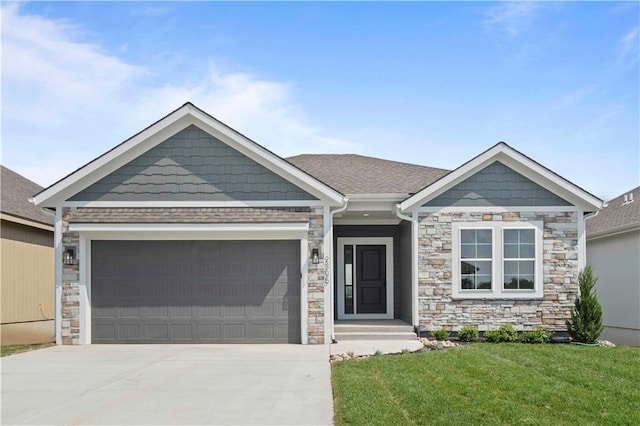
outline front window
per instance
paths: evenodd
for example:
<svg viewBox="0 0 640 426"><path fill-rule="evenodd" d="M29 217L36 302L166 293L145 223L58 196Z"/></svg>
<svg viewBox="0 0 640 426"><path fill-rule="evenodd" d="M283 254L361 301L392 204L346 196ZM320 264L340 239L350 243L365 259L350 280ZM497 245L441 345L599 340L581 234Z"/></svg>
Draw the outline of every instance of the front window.
<svg viewBox="0 0 640 426"><path fill-rule="evenodd" d="M472 223L453 223L453 298L535 298L542 297L542 222L472 222Z"/></svg>
<svg viewBox="0 0 640 426"><path fill-rule="evenodd" d="M462 290L491 290L492 286L492 260L493 256L492 251L492 230L488 229L476 229L472 230L461 230L461 237L460 284Z"/></svg>
<svg viewBox="0 0 640 426"><path fill-rule="evenodd" d="M535 266L535 229L504 229L503 237L504 245L503 253L504 265L504 289L509 290L534 290Z"/></svg>

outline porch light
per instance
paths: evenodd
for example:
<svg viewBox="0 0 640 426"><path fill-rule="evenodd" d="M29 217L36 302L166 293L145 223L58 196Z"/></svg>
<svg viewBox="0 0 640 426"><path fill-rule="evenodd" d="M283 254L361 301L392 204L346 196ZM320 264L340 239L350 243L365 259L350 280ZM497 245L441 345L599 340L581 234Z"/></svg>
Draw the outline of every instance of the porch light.
<svg viewBox="0 0 640 426"><path fill-rule="evenodd" d="M63 254L63 264L67 265L71 265L75 264L76 257L75 248L76 247L65 247Z"/></svg>
<svg viewBox="0 0 640 426"><path fill-rule="evenodd" d="M314 248L313 250L312 248L312 254L311 256L313 265L314 264L319 264L320 261L319 256L319 250L318 248Z"/></svg>

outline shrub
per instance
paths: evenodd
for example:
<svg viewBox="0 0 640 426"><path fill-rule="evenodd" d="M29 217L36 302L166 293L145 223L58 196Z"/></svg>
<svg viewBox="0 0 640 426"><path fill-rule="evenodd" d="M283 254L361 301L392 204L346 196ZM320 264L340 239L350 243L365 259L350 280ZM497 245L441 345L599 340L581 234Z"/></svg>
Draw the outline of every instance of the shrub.
<svg viewBox="0 0 640 426"><path fill-rule="evenodd" d="M431 331L432 336L437 340L444 340L448 338L450 333L446 330L443 328L440 329Z"/></svg>
<svg viewBox="0 0 640 426"><path fill-rule="evenodd" d="M602 320L602 309L597 298L594 288L598 278L594 277L591 266L587 265L580 273L578 278L580 291L580 295L576 298L575 303L574 310L571 314L571 319L566 321L567 330L573 339L579 342L588 343L596 341L603 331Z"/></svg>
<svg viewBox="0 0 640 426"><path fill-rule="evenodd" d="M543 328L539 327L532 331L528 331L522 332L521 337L521 342L523 343L536 344L549 343L551 339L553 333Z"/></svg>
<svg viewBox="0 0 640 426"><path fill-rule="evenodd" d="M486 331L484 334L484 339L489 342L497 343L504 342L514 342L517 338L518 334L516 330L510 325L506 324L501 326L498 330Z"/></svg>
<svg viewBox="0 0 640 426"><path fill-rule="evenodd" d="M465 342L473 342L478 340L479 336L478 329L473 326L467 325L462 328L457 334L458 339Z"/></svg>

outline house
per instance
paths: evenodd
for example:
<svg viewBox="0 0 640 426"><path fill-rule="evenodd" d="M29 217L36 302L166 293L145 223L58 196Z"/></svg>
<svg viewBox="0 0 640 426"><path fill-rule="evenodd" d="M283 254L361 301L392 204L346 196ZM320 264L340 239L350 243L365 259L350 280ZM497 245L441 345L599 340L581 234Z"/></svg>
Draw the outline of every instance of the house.
<svg viewBox="0 0 640 426"><path fill-rule="evenodd" d="M1 317L0 338L2 345L49 342L53 340L54 332L54 282L53 215L46 213L28 201L34 194L43 188L6 167L0 165L0 249Z"/></svg>
<svg viewBox="0 0 640 426"><path fill-rule="evenodd" d="M454 331L469 323L486 330L509 322L521 330L540 326L563 331L578 291L577 276L585 261L584 213L597 211L603 202L502 142L450 171L352 155L304 155L283 159L188 103L36 195L34 201L40 207L55 209L57 343L70 344L145 342L281 342L325 344L334 340L337 323L371 320L393 323L401 320L417 331L446 327Z"/></svg>
<svg viewBox="0 0 640 426"><path fill-rule="evenodd" d="M603 310L604 338L623 345L640 346L640 192L640 186L608 202L604 208L586 219L587 245L587 260L592 265L595 276L599 277L596 287L597 295Z"/></svg>

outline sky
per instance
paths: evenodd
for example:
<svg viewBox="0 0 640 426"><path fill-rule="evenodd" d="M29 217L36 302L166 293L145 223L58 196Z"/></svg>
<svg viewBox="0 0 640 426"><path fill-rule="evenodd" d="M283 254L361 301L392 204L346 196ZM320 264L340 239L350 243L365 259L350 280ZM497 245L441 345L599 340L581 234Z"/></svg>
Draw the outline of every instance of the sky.
<svg viewBox="0 0 640 426"><path fill-rule="evenodd" d="M1 8L1 110L2 164L45 187L57 181L170 112L189 101L282 157L305 153L352 153L448 169L456 168L501 140L605 201L640 185L639 31L640 2L430 2L281 3L163 2L3 2Z"/></svg>

